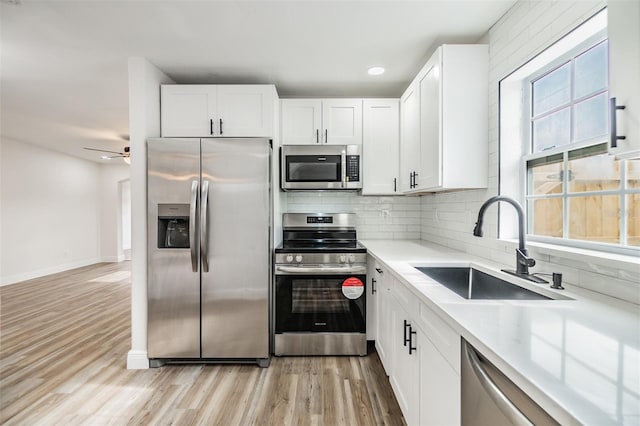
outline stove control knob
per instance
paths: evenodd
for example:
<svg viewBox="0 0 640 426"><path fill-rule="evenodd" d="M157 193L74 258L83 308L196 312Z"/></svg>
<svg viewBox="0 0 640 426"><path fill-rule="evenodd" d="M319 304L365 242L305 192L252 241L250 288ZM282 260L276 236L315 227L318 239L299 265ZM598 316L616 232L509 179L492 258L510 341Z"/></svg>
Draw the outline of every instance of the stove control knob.
<svg viewBox="0 0 640 426"><path fill-rule="evenodd" d="M302 255L296 255L295 259L297 263L301 263L302 261Z"/></svg>
<svg viewBox="0 0 640 426"><path fill-rule="evenodd" d="M355 261L355 255L349 255L348 259L349 261L349 263L354 263Z"/></svg>
<svg viewBox="0 0 640 426"><path fill-rule="evenodd" d="M341 263L345 263L347 259L348 258L344 255L340 255L340 261Z"/></svg>
<svg viewBox="0 0 640 426"><path fill-rule="evenodd" d="M293 261L293 256L291 255L287 255L286 258L286 262L290 263L291 262Z"/></svg>

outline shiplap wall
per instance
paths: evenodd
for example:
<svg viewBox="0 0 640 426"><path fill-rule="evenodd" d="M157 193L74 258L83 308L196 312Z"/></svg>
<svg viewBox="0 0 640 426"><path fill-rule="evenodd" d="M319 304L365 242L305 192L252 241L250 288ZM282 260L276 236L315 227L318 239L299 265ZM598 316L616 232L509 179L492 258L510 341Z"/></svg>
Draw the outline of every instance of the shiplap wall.
<svg viewBox="0 0 640 426"><path fill-rule="evenodd" d="M421 197L422 214L421 229L421 238L511 266L515 265L514 244L497 240L497 205L493 205L486 212L484 226L484 238L473 237L472 232L479 208L486 199L498 193L498 92L499 82L505 77L607 5L604 1L553 2L549 1L525 1L521 0L500 19L480 42L489 44L490 65L489 70L489 189L426 195ZM640 303L640 287L637 282L640 267L636 264L626 262L615 256L586 256L578 251L568 253L550 248L530 248L530 252L539 264L532 270L562 272L566 282L635 303Z"/></svg>
<svg viewBox="0 0 640 426"><path fill-rule="evenodd" d="M357 216L357 230L359 239L420 239L421 213L420 197L392 196L362 196L357 193L327 192L289 192L287 198L287 212L354 212Z"/></svg>

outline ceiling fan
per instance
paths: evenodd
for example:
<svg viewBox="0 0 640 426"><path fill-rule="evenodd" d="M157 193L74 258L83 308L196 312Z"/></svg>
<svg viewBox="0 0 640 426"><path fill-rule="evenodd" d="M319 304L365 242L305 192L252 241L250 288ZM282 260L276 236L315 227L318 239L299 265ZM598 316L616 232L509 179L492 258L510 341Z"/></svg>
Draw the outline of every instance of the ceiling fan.
<svg viewBox="0 0 640 426"><path fill-rule="evenodd" d="M123 152L119 152L107 150L93 148L85 147L83 149L92 151L96 151L106 153L106 154L101 157L104 159L123 158L125 163L130 164L130 146L124 146ZM105 155L107 154L113 154L111 155Z"/></svg>

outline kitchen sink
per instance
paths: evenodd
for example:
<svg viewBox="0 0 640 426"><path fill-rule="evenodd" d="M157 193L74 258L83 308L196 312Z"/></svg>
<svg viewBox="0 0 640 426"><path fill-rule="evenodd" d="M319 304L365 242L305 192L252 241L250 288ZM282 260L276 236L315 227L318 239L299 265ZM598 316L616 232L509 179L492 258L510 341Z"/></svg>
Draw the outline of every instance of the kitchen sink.
<svg viewBox="0 0 640 426"><path fill-rule="evenodd" d="M421 272L466 299L490 299L513 300L553 300L552 298L516 285L504 280L471 267L414 267Z"/></svg>

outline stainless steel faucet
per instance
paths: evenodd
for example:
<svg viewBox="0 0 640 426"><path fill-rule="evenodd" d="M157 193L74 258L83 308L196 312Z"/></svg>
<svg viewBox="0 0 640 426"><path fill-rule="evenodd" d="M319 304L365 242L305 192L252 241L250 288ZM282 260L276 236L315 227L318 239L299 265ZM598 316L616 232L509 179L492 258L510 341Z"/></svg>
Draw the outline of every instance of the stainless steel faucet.
<svg viewBox="0 0 640 426"><path fill-rule="evenodd" d="M548 282L529 273L529 267L535 266L535 259L529 257L525 245L525 231L524 212L521 205L515 200L509 197L503 196L495 196L485 201L481 207L478 214L478 218L473 231L473 235L477 237L483 237L482 226L485 210L493 203L502 201L510 204L516 209L518 216L518 230L519 246L516 250L516 271L503 269L503 271L518 277L537 283L546 283Z"/></svg>

